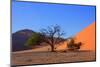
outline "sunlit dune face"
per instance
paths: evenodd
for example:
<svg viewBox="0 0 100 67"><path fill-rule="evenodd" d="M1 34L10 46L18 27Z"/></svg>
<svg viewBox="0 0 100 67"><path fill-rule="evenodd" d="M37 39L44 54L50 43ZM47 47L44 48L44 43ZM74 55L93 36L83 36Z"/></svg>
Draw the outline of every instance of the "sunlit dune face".
<svg viewBox="0 0 100 67"><path fill-rule="evenodd" d="M80 32L75 36L75 41L78 42L82 42L84 44L81 46L81 50L95 50L95 22L93 23L86 28Z"/></svg>
<svg viewBox="0 0 100 67"><path fill-rule="evenodd" d="M75 41L75 43L81 42L82 44L80 51L81 50L95 50L95 22L91 24L87 27L78 33L77 34L74 39ZM66 49L67 48L67 44L70 42L70 38L69 40L65 41L67 42L61 43L62 44L58 46L57 49L58 50L62 49Z"/></svg>

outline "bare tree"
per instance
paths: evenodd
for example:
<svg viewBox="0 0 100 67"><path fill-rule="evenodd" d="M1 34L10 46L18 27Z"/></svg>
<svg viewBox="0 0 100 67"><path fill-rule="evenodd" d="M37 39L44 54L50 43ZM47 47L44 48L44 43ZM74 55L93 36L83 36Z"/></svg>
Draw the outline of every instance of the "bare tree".
<svg viewBox="0 0 100 67"><path fill-rule="evenodd" d="M41 40L46 43L50 45L51 47L51 51L54 52L55 50L54 49L54 45L59 43L65 40L61 37L64 35L64 32L61 32L61 30L60 26L56 25L54 26L49 26L45 29L41 29L40 35L41 34L42 35L42 39Z"/></svg>

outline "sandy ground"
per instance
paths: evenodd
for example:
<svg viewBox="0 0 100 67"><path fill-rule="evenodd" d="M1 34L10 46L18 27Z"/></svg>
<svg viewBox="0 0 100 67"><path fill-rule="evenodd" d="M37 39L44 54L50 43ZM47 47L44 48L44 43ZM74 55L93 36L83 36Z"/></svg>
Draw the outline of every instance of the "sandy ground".
<svg viewBox="0 0 100 67"><path fill-rule="evenodd" d="M29 65L34 64L32 65L37 64L41 64L56 63L62 63L73 62L88 61L95 61L96 60L95 57L95 52L93 51L86 51L72 52L67 51L69 52L33 52L30 50L31 51L28 51L24 52L26 51L22 52L13 52L11 58L11 64L14 65Z"/></svg>

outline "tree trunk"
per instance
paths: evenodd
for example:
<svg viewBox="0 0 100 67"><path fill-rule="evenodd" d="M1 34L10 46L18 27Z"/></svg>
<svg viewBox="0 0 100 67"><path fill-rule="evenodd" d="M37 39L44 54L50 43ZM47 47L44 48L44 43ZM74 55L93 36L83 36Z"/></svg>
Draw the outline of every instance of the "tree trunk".
<svg viewBox="0 0 100 67"><path fill-rule="evenodd" d="M51 52L55 52L54 47L54 45L51 45Z"/></svg>

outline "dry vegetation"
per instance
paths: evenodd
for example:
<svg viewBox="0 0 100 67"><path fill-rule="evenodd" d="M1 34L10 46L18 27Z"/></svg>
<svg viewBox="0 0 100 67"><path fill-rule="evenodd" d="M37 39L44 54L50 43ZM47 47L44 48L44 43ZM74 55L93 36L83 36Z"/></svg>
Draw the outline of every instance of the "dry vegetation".
<svg viewBox="0 0 100 67"><path fill-rule="evenodd" d="M12 53L11 61L12 65L29 65L34 64L32 65L37 64L41 64L54 63L58 63L73 62L88 61L95 61L96 60L95 57L95 52L93 51L84 51L70 52L69 51L65 52L33 52L29 51L31 52L20 52L22 53L18 52L13 53L15 52Z"/></svg>

